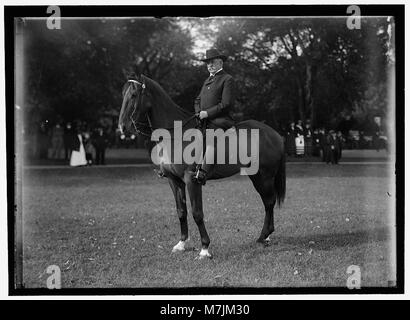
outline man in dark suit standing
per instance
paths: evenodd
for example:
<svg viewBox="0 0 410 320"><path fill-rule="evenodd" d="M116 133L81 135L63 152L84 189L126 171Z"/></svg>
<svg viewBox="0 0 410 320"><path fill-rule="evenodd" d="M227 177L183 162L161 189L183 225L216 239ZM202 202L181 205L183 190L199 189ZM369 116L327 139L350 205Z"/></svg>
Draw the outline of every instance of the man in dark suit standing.
<svg viewBox="0 0 410 320"><path fill-rule="evenodd" d="M95 148L96 152L96 164L99 165L105 165L105 151L107 147L108 143L108 138L104 131L102 127L98 127L92 138L93 144Z"/></svg>
<svg viewBox="0 0 410 320"><path fill-rule="evenodd" d="M313 132L310 123L310 119L307 119L306 122L303 132L305 143L305 155L309 157L312 156L313 150Z"/></svg>
<svg viewBox="0 0 410 320"><path fill-rule="evenodd" d="M229 113L233 107L235 102L234 78L223 70L223 63L228 58L216 49L211 49L206 51L206 57L200 61L205 61L210 75L205 81L199 94L195 101L195 111L202 122L206 124L206 127L214 129L221 128L225 130L233 126L234 122ZM198 166L193 178L196 183L205 184L208 172L209 172L213 164L207 164L205 160L214 158L214 145L207 140L205 153L203 162Z"/></svg>
<svg viewBox="0 0 410 320"><path fill-rule="evenodd" d="M325 129L323 127L319 129L319 146L321 151L322 161L323 162L327 162L328 153L327 142L327 138Z"/></svg>
<svg viewBox="0 0 410 320"><path fill-rule="evenodd" d="M72 126L70 122L69 121L66 125L64 132L64 142L65 156L65 160L69 160L71 156L71 153L74 148L73 147L75 143L76 145L76 140L78 139Z"/></svg>
<svg viewBox="0 0 410 320"><path fill-rule="evenodd" d="M339 160L339 154L340 148L339 141L337 138L336 133L334 130L330 130L327 138L328 158L327 156L326 163L332 162L330 163L334 164L338 164Z"/></svg>

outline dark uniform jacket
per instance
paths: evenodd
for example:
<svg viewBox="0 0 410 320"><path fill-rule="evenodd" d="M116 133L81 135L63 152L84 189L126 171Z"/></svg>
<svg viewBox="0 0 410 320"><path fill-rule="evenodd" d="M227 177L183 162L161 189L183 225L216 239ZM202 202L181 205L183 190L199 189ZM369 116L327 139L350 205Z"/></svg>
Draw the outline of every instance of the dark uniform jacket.
<svg viewBox="0 0 410 320"><path fill-rule="evenodd" d="M72 150L79 151L80 151L81 143L79 138L78 135L75 135L73 139L72 148Z"/></svg>
<svg viewBox="0 0 410 320"><path fill-rule="evenodd" d="M79 148L79 143L77 142L78 138L73 129L67 129L66 127L64 134L64 140L65 148L70 149L68 150L76 149L78 146Z"/></svg>
<svg viewBox="0 0 410 320"><path fill-rule="evenodd" d="M325 133L320 132L318 135L319 137L319 144L322 149L326 147L326 143L327 137Z"/></svg>
<svg viewBox="0 0 410 320"><path fill-rule="evenodd" d="M340 147L339 141L340 141L337 137L335 138L330 134L328 134L326 142L327 145L331 147L333 146L332 150L336 150L338 151Z"/></svg>
<svg viewBox="0 0 410 320"><path fill-rule="evenodd" d="M95 132L92 138L92 140L93 144L96 149L105 149L108 145L108 137L104 132L101 136L98 132Z"/></svg>
<svg viewBox="0 0 410 320"><path fill-rule="evenodd" d="M303 130L303 134L307 139L312 138L312 129L310 128L306 128L306 126Z"/></svg>
<svg viewBox="0 0 410 320"><path fill-rule="evenodd" d="M329 135L326 137L326 141L327 157L326 162L338 163L340 148L339 141L336 137L335 139L331 134L327 134Z"/></svg>
<svg viewBox="0 0 410 320"><path fill-rule="evenodd" d="M304 134L304 130L302 126L296 125L295 128L295 132L297 137L299 136L303 136Z"/></svg>
<svg viewBox="0 0 410 320"><path fill-rule="evenodd" d="M199 95L195 101L195 112L198 113L201 111L207 111L208 115L208 121L211 127L215 126L228 129L235 123L230 115L230 112L233 108L235 102L234 81L232 76L228 74L223 70L221 70L212 77L208 77L205 81Z"/></svg>

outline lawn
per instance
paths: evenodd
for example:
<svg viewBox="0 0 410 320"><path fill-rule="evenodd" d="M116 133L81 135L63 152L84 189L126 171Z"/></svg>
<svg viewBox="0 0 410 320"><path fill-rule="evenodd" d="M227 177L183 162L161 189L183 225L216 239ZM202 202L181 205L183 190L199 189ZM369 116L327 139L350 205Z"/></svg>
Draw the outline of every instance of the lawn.
<svg viewBox="0 0 410 320"><path fill-rule="evenodd" d="M200 247L199 232L189 212L190 239L187 252L171 254L172 247L179 241L179 225L172 193L166 180L157 178L150 168L125 167L117 168L25 169L23 178L24 242L23 276L26 288L46 287L48 265L58 265L62 271L62 288L226 287L346 287L347 269L351 264L361 267L361 287L388 286L388 280L396 280L393 241L395 233L393 168L388 164L359 165L287 164L287 195L283 207L275 209L275 231L270 245L266 247L256 244L263 222L264 214L262 204L248 177L236 176L228 179L208 182L204 189L204 205L206 226L211 239L210 251L215 255L213 259L197 260Z"/></svg>

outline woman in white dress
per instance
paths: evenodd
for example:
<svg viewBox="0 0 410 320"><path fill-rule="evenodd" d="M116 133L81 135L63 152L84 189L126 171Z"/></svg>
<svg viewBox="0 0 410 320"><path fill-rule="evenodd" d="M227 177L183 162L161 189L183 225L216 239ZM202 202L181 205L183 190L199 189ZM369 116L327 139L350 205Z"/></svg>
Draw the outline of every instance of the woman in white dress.
<svg viewBox="0 0 410 320"><path fill-rule="evenodd" d="M295 140L296 148L296 155L299 156L304 156L305 143L304 138L304 132L303 125L301 120L298 120L298 122L295 128L296 136Z"/></svg>
<svg viewBox="0 0 410 320"><path fill-rule="evenodd" d="M78 141L71 154L70 162L70 166L82 166L87 165L86 155L83 143L81 134L77 134L78 140Z"/></svg>

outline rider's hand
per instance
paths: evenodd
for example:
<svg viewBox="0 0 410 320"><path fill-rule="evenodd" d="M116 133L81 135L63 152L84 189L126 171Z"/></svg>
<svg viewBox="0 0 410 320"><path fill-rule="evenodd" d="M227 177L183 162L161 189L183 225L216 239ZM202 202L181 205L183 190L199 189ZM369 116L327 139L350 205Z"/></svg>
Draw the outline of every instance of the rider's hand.
<svg viewBox="0 0 410 320"><path fill-rule="evenodd" d="M207 111L200 111L199 116L199 117L201 120L207 118L208 116L208 115Z"/></svg>

